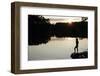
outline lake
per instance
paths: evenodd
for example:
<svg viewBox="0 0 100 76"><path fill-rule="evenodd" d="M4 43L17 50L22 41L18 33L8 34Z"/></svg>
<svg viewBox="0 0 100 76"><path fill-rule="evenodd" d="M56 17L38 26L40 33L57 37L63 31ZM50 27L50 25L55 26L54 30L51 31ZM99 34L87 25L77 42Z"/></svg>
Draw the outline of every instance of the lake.
<svg viewBox="0 0 100 76"><path fill-rule="evenodd" d="M75 38L71 38L69 37L65 38L61 38L51 37L51 40L47 42L49 43L44 44L36 45L34 45L28 46L28 60L49 60L64 59L71 59L70 55L74 52L74 48L76 44ZM79 52L88 51L88 39L86 38L80 39L79 37L78 41L79 39Z"/></svg>

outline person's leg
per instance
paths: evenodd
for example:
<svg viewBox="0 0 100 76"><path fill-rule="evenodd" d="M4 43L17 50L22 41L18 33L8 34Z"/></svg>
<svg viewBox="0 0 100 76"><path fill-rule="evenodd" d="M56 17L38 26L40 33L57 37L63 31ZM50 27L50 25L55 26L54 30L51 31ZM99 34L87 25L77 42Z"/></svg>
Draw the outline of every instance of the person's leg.
<svg viewBox="0 0 100 76"><path fill-rule="evenodd" d="M77 54L78 52L78 45L77 47Z"/></svg>
<svg viewBox="0 0 100 76"><path fill-rule="evenodd" d="M77 54L78 52L78 46L77 48Z"/></svg>
<svg viewBox="0 0 100 76"><path fill-rule="evenodd" d="M76 45L74 48L74 53L76 53Z"/></svg>
<svg viewBox="0 0 100 76"><path fill-rule="evenodd" d="M74 48L74 54L75 52L75 46Z"/></svg>

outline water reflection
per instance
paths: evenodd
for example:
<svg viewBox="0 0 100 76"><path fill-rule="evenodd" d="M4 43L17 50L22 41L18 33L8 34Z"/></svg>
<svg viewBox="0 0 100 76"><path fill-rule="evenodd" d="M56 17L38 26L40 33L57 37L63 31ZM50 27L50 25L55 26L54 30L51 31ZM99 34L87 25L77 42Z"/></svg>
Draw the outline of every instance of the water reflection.
<svg viewBox="0 0 100 76"><path fill-rule="evenodd" d="M71 59L70 55L74 52L74 48L76 44L76 38L70 38L72 37L66 38L61 38L51 37L51 39L48 43L44 44L41 44L37 46L37 45L28 46L28 60L48 60L63 59ZM87 48L88 50L88 39L86 38L79 38L79 43L78 47L79 45L78 49L79 51L77 52L81 52L88 51Z"/></svg>

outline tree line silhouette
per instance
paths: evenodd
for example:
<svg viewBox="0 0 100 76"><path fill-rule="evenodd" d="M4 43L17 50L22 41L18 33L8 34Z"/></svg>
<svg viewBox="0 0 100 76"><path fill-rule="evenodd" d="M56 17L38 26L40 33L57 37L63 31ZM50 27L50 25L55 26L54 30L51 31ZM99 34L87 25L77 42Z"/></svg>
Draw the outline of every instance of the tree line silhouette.
<svg viewBox="0 0 100 76"><path fill-rule="evenodd" d="M28 15L28 44L31 45L38 45L42 43L47 43L50 39L50 38L54 36L59 38L66 37L74 37L87 38L88 34L88 29L87 31L88 27L88 22L83 20L84 21L76 22L72 22L71 24L67 23L63 23L59 22L55 24L51 24L49 19L45 19L43 16L39 15Z"/></svg>

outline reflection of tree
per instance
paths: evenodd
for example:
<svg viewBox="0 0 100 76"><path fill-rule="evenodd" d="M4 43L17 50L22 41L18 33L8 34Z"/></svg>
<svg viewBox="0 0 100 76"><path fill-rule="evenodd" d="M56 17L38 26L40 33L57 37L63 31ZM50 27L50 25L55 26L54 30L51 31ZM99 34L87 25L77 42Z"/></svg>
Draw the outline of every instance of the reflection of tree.
<svg viewBox="0 0 100 76"><path fill-rule="evenodd" d="M29 15L28 18L28 41L29 45L37 45L42 43L46 43L51 39L49 38L53 36L60 37L78 37L82 38L87 37L88 34L86 33L88 33L87 28L88 30L88 25L87 27L88 22L86 20L88 19L84 18L83 19L81 22L73 22L72 24L66 23L59 23L61 22L54 24L50 24L50 23L49 19L45 19L43 16L35 15Z"/></svg>

